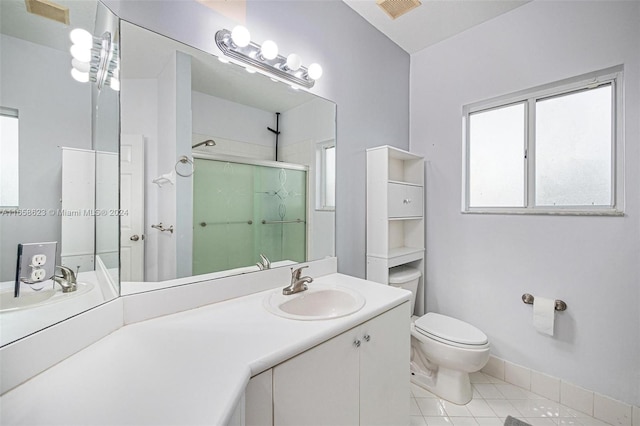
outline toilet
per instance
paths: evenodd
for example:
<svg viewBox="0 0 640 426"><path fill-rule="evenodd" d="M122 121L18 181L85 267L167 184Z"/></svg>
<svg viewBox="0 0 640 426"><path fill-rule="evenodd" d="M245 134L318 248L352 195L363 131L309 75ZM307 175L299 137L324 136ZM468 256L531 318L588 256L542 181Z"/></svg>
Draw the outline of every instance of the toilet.
<svg viewBox="0 0 640 426"><path fill-rule="evenodd" d="M410 365L411 381L440 397L456 404L467 404L472 398L472 391L469 377L469 373L478 371L484 367L489 360L490 346L487 336L479 329L461 320L436 313L430 312L420 317L412 316L410 325L411 341L411 360ZM411 291L411 310L415 308L415 299L421 274L419 270L405 266L390 268L389 279L390 285Z"/></svg>

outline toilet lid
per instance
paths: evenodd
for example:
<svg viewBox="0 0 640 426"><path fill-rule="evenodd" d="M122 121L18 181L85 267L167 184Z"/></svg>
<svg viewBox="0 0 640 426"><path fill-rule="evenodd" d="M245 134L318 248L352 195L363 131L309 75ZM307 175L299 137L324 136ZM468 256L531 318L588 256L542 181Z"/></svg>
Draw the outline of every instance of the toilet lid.
<svg viewBox="0 0 640 426"><path fill-rule="evenodd" d="M488 341L487 336L481 331L475 327L467 323L457 319L436 313L428 313L415 321L415 328L424 333L429 334L448 341L469 345L485 345Z"/></svg>

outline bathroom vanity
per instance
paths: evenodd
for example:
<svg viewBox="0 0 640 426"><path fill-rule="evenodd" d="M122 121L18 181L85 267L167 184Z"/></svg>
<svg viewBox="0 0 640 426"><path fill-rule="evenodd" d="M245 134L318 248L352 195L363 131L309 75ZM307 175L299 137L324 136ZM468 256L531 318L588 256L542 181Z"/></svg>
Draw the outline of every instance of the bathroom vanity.
<svg viewBox="0 0 640 426"><path fill-rule="evenodd" d="M362 295L367 303L357 312L336 319L309 321L287 319L269 312L264 305L269 295L281 290L277 281L268 290L125 326L1 396L2 424L174 424L249 425L253 424L298 425L312 423L333 424L408 424L409 403L409 292L335 273L316 278L309 286L346 288ZM64 401L52 396L64 393Z"/></svg>

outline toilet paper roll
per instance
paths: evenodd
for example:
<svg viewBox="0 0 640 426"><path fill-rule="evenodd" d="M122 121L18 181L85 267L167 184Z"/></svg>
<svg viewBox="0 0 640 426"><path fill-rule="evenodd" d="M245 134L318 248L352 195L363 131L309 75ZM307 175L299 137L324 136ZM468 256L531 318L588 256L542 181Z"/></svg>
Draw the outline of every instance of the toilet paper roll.
<svg viewBox="0 0 640 426"><path fill-rule="evenodd" d="M554 332L555 306L555 300L536 296L533 303L533 324L536 330L547 335L553 336Z"/></svg>

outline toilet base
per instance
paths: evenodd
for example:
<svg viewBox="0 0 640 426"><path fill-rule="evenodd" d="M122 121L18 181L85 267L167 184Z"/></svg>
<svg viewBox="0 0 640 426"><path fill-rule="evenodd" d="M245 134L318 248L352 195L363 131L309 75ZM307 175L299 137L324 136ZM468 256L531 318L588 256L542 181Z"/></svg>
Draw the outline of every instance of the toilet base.
<svg viewBox="0 0 640 426"><path fill-rule="evenodd" d="M449 369L439 366L434 370L426 368L422 368L413 360L410 367L411 373L411 382L431 392L441 398L456 404L463 405L471 401L473 394L468 373Z"/></svg>

